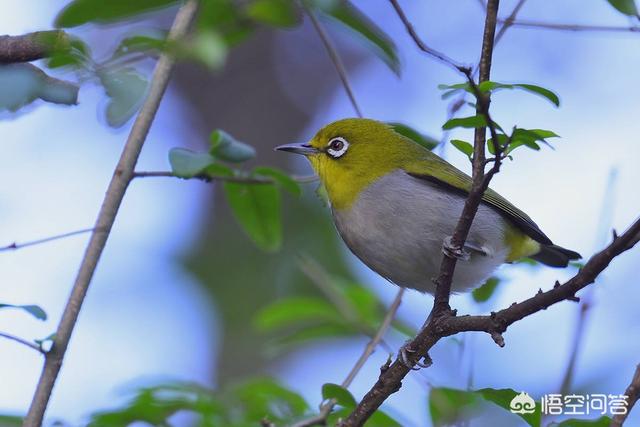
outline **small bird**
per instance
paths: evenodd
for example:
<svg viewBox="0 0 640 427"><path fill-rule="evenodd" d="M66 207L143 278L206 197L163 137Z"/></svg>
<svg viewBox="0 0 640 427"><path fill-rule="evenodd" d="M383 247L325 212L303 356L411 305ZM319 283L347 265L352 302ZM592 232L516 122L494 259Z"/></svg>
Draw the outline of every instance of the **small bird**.
<svg viewBox="0 0 640 427"><path fill-rule="evenodd" d="M553 244L531 218L490 188L485 192L462 251L455 252L449 242L459 218L472 182L470 177L427 149L394 131L389 125L374 120L350 118L334 122L324 127L307 143L282 145L275 149L306 156L327 191L334 222L341 237L352 252L370 268L397 286L434 294L435 290L433 279L438 275L443 252L456 255L460 260L453 275L452 292L465 292L483 283L498 266L527 256L552 267L566 267L569 261L581 258L578 253Z"/></svg>

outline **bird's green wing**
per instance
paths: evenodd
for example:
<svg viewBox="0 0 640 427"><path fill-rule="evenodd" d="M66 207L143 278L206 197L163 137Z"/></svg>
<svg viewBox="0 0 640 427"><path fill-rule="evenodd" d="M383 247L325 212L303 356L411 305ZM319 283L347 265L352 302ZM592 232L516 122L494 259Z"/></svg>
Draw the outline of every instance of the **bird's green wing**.
<svg viewBox="0 0 640 427"><path fill-rule="evenodd" d="M433 153L427 152L426 157L409 163L404 169L411 176L431 182L464 194L468 194L471 188L472 180L470 177ZM509 220L524 233L536 241L543 244L552 244L551 240L545 235L531 218L499 194L491 189L487 189L482 197L483 202L498 210L503 216Z"/></svg>

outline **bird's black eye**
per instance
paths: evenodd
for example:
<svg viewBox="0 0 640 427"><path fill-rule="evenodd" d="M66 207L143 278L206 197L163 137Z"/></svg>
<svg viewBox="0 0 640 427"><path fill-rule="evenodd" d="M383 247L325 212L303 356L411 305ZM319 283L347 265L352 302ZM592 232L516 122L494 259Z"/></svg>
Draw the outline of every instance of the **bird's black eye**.
<svg viewBox="0 0 640 427"><path fill-rule="evenodd" d="M343 140L335 139L331 141L330 148L334 151L339 151L343 148L344 144Z"/></svg>
<svg viewBox="0 0 640 427"><path fill-rule="evenodd" d="M336 158L340 157L345 154L349 146L348 142L345 138L341 137L333 137L327 145L326 151L331 157Z"/></svg>

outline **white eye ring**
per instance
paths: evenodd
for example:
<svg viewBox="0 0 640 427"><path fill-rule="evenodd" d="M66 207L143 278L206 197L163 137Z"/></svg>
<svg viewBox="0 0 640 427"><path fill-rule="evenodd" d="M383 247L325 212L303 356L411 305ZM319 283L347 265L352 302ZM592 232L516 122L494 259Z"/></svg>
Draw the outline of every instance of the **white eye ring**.
<svg viewBox="0 0 640 427"><path fill-rule="evenodd" d="M328 142L326 151L329 155L334 158L338 158L345 154L349 147L349 142L345 138L341 137L334 137Z"/></svg>

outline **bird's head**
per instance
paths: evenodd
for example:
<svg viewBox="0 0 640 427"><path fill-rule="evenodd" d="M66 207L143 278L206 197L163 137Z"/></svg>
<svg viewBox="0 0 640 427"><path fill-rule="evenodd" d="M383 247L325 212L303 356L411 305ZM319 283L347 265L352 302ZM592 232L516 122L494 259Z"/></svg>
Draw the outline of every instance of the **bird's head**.
<svg viewBox="0 0 640 427"><path fill-rule="evenodd" d="M362 190L379 178L401 167L407 162L420 156L425 151L420 146L395 132L389 125L375 120L352 118L335 121L321 129L308 143L283 145L275 148L278 150L301 154L307 157L326 189L333 207L339 209L348 208L355 200Z"/></svg>

